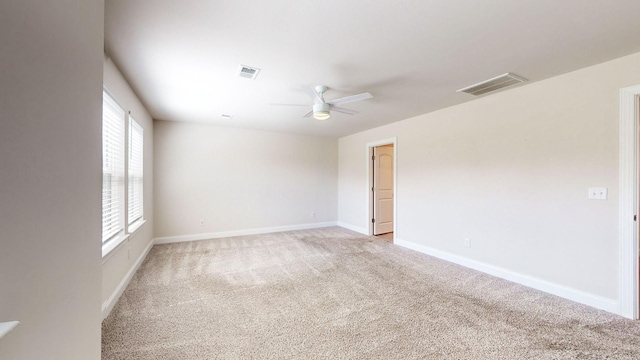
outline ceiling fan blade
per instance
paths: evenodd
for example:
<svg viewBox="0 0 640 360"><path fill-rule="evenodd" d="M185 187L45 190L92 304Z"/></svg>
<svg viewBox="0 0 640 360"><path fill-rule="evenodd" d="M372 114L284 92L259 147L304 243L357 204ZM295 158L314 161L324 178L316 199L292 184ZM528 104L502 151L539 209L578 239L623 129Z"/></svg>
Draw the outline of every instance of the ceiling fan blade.
<svg viewBox="0 0 640 360"><path fill-rule="evenodd" d="M369 93L367 92L368 93L363 93L342 98L329 101L327 103L331 105L336 105L348 103L367 99L374 97Z"/></svg>
<svg viewBox="0 0 640 360"><path fill-rule="evenodd" d="M323 102L321 97L320 96L315 90L312 86L305 86L304 88L307 93L312 99L314 102L315 103L321 103Z"/></svg>
<svg viewBox="0 0 640 360"><path fill-rule="evenodd" d="M331 107L331 111L333 111L338 112L350 115L354 115L358 113L358 111L353 110L340 107L333 106Z"/></svg>
<svg viewBox="0 0 640 360"><path fill-rule="evenodd" d="M303 118L307 118L312 116L313 114L313 110L312 110L308 112L303 116Z"/></svg>
<svg viewBox="0 0 640 360"><path fill-rule="evenodd" d="M273 103L269 103L269 105L276 106L294 106L309 107L309 105L297 104L291 104Z"/></svg>

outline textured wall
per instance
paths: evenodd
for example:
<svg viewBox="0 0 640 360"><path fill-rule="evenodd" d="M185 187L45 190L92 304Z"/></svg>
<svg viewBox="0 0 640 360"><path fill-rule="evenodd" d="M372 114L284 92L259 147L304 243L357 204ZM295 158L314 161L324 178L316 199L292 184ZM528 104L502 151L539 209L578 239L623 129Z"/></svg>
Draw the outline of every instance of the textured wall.
<svg viewBox="0 0 640 360"><path fill-rule="evenodd" d="M365 150L366 142L397 136L397 238L607 299L618 299L618 141L619 89L640 83L640 53L482 98L464 104L339 139L339 221L358 228L367 229ZM605 201L587 200L587 189L594 186L608 187L610 197ZM471 239L471 248L463 247L466 236Z"/></svg>
<svg viewBox="0 0 640 360"><path fill-rule="evenodd" d="M126 242L110 253L103 263L102 286L102 297L103 305L118 290L118 286L126 276L129 271L134 268L137 261L150 244L153 238L153 120L144 106L133 91L114 63L110 59L104 61L104 84L111 92L125 109L131 111L131 116L143 127L144 133L144 218L146 222Z"/></svg>
<svg viewBox="0 0 640 360"><path fill-rule="evenodd" d="M164 237L246 230L337 221L337 139L295 135L261 131L161 121L156 121L154 126L155 140L154 154L155 188L155 238ZM200 226L200 220L204 220L204 225Z"/></svg>
<svg viewBox="0 0 640 360"><path fill-rule="evenodd" d="M3 2L0 16L0 194L0 321L19 320L22 324L0 341L0 358L16 360L49 359L89 360L101 357L100 329L101 243L101 127L104 5L102 1L75 1L55 2L34 0Z"/></svg>

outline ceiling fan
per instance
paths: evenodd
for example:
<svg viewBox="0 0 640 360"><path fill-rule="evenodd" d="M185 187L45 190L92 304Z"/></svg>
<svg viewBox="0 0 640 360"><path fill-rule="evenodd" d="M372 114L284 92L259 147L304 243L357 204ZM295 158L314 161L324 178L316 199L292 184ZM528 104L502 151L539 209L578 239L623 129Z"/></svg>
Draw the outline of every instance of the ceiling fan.
<svg viewBox="0 0 640 360"><path fill-rule="evenodd" d="M328 90L327 86L320 85L315 87L304 87L310 97L314 100L314 104L311 110L302 117L308 117L312 116L318 120L327 120L330 116L330 112L333 111L350 115L354 115L359 112L352 110L336 106L337 105L349 103L372 98L372 95L368 92L341 98L329 101L325 101L324 97L324 93ZM272 104L272 105L295 106L307 106L309 105L291 104Z"/></svg>

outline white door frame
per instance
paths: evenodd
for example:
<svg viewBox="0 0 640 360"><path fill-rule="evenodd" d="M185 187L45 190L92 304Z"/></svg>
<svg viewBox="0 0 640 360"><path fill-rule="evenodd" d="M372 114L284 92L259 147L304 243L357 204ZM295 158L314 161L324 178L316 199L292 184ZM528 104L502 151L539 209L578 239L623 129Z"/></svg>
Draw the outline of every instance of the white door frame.
<svg viewBox="0 0 640 360"><path fill-rule="evenodd" d="M393 221L394 243L397 236L397 167L397 137L394 137L366 143L366 173L367 185L366 189L367 193L367 212L366 217L368 225L368 235L373 235L373 224L371 220L373 200L373 194L371 190L373 185L372 173L373 169L371 165L373 153L373 148L379 146L392 144L394 149L393 154Z"/></svg>
<svg viewBox="0 0 640 360"><path fill-rule="evenodd" d="M638 141L639 137L638 130L638 118L639 114L638 103L640 95L640 85L620 89L620 118L619 122L620 140L619 185L620 189L619 210L619 314L627 318L638 319L639 313L639 292L638 259L639 254L638 245L638 221L634 221L634 216L639 215L638 210Z"/></svg>

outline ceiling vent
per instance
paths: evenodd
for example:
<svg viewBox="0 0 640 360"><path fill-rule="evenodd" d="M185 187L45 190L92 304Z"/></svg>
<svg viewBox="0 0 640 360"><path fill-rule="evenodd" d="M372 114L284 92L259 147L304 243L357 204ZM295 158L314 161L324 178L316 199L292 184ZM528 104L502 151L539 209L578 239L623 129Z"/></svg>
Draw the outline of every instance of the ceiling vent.
<svg viewBox="0 0 640 360"><path fill-rule="evenodd" d="M238 76L240 77L249 79L254 80L257 76L260 70L260 69L247 66L244 65L240 65L238 72Z"/></svg>
<svg viewBox="0 0 640 360"><path fill-rule="evenodd" d="M527 81L526 79L510 73L506 73L501 75L479 83L457 90L457 92L462 92L470 94L475 96L479 96L487 93L492 92L514 85Z"/></svg>
<svg viewBox="0 0 640 360"><path fill-rule="evenodd" d="M231 120L233 117L233 115L229 114L221 114L221 116L220 116L222 120Z"/></svg>

